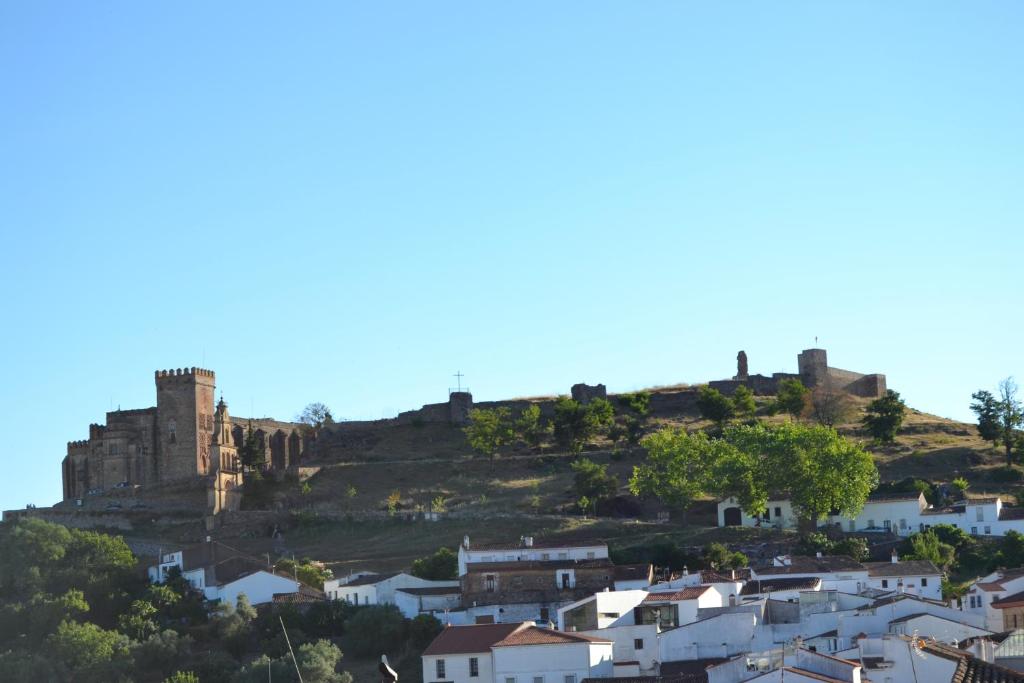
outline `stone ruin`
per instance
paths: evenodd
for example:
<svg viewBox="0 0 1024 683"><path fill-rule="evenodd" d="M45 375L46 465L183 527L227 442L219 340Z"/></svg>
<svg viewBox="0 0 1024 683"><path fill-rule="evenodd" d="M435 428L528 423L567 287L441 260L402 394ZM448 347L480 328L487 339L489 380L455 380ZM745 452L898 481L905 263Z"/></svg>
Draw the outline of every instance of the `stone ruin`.
<svg viewBox="0 0 1024 683"><path fill-rule="evenodd" d="M828 366L826 349L804 349L798 356L798 373L774 373L770 376L749 374L747 354L741 350L737 355L737 374L731 380L710 381L708 385L728 395L732 394L738 386L745 385L757 395L771 395L776 394L781 381L787 379L798 379L807 387L811 389L827 385L834 390L865 398L877 398L887 391L885 374L866 374L835 368Z"/></svg>

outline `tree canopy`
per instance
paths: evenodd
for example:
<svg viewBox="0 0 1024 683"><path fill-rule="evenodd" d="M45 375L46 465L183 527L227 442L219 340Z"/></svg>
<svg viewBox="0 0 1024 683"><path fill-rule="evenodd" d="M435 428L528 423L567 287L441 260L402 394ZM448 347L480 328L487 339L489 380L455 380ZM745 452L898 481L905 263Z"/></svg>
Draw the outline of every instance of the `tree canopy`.
<svg viewBox="0 0 1024 683"><path fill-rule="evenodd" d="M892 443L904 420L906 408L905 402L900 398L899 393L892 390L887 390L884 395L874 400L867 406L862 422L874 438L884 443Z"/></svg>
<svg viewBox="0 0 1024 683"><path fill-rule="evenodd" d="M1015 450L1021 448L1022 438L1020 431L1024 426L1024 405L1017 397L1018 388L1013 378L1006 378L999 384L998 397L986 390L981 390L971 395L975 402L971 404L971 410L977 415L979 435L984 439L992 442L994 446L1002 445L1005 451L1007 465L1012 464L1012 457Z"/></svg>

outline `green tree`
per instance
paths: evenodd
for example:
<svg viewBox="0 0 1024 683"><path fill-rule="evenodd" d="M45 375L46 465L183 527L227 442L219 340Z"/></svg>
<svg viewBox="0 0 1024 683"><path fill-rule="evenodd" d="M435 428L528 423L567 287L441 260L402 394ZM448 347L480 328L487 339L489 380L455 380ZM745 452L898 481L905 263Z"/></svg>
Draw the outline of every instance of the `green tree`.
<svg viewBox="0 0 1024 683"><path fill-rule="evenodd" d="M716 570L735 569L746 567L749 561L746 555L741 552L735 551L731 551L721 543L714 542L705 546L702 559L705 564L712 569Z"/></svg>
<svg viewBox="0 0 1024 683"><path fill-rule="evenodd" d="M238 449L238 453L240 461L244 467L251 468L262 468L266 463L266 449L265 442L253 429L251 421L247 427L243 442Z"/></svg>
<svg viewBox="0 0 1024 683"><path fill-rule="evenodd" d="M724 439L747 457L737 460L742 466L738 471L729 471L721 478L727 492L737 496L747 512L753 514L764 508L769 491L788 495L796 512L808 527L834 510L838 510L845 516L853 517L861 510L868 495L878 483L878 473L871 456L855 443L839 435L834 429L821 425L786 424L770 427L762 425L734 427L726 432Z"/></svg>
<svg viewBox="0 0 1024 683"><path fill-rule="evenodd" d="M795 418L799 417L806 409L809 390L797 379L784 379L779 382L774 408L778 412L784 412Z"/></svg>
<svg viewBox="0 0 1024 683"><path fill-rule="evenodd" d="M433 640L444 628L441 622L436 618L429 614L420 614L409 621L409 639L414 649L421 651L427 647Z"/></svg>
<svg viewBox="0 0 1024 683"><path fill-rule="evenodd" d="M619 405L639 417L646 417L649 411L650 395L648 392L642 392L629 393L620 395L616 398Z"/></svg>
<svg viewBox="0 0 1024 683"><path fill-rule="evenodd" d="M134 640L144 640L159 630L159 626L155 618L157 613L156 607L144 600L136 600L131 603L128 611L118 617L118 630Z"/></svg>
<svg viewBox="0 0 1024 683"><path fill-rule="evenodd" d="M732 401L734 413L740 417L749 418L754 416L756 409L756 405L753 392L746 385L739 385L736 389L732 397Z"/></svg>
<svg viewBox="0 0 1024 683"><path fill-rule="evenodd" d="M469 445L480 454L489 457L493 460L501 449L512 442L514 435L514 430L511 418L511 410L507 407L501 407L490 409L473 409L469 411L469 423L464 429Z"/></svg>
<svg viewBox="0 0 1024 683"><path fill-rule="evenodd" d="M406 635L406 621L395 605L372 605L361 609L346 623L346 637L349 643L347 647L354 656L378 656L383 653L395 652L404 646Z"/></svg>
<svg viewBox="0 0 1024 683"><path fill-rule="evenodd" d="M541 445L546 437L551 433L550 425L541 422L541 410L539 405L532 403L519 414L515 421L514 430L519 438L530 446L535 448Z"/></svg>
<svg viewBox="0 0 1024 683"><path fill-rule="evenodd" d="M654 496L673 507L684 510L696 499L714 488L714 472L721 462L736 455L735 449L723 441L711 438L703 432L689 434L682 428L666 428L645 436L641 443L648 453L645 462L634 467L629 483L630 492L638 496Z"/></svg>
<svg viewBox="0 0 1024 683"><path fill-rule="evenodd" d="M929 560L940 569L944 570L952 564L955 558L955 550L953 546L942 542L937 534L930 530L924 532L913 534L908 540L910 547L910 552L905 559Z"/></svg>
<svg viewBox="0 0 1024 683"><path fill-rule="evenodd" d="M735 410L733 403L717 389L704 385L698 391L697 406L701 416L721 426L734 416Z"/></svg>
<svg viewBox="0 0 1024 683"><path fill-rule="evenodd" d="M296 417L296 422L303 424L303 431L314 438L318 437L323 429L334 424L334 420L330 410L324 403L315 402L307 405L300 414Z"/></svg>
<svg viewBox="0 0 1024 683"><path fill-rule="evenodd" d="M614 497L618 493L619 483L616 477L607 472L607 465L597 464L587 458L582 458L572 463L571 467L574 473L574 484L577 495L588 497L596 506L599 501Z"/></svg>
<svg viewBox="0 0 1024 683"><path fill-rule="evenodd" d="M275 563L275 570L283 574L296 577L298 581L312 587L322 589L325 581L333 578L333 573L320 564L308 558L303 558L298 561L288 558L282 558Z"/></svg>
<svg viewBox="0 0 1024 683"><path fill-rule="evenodd" d="M862 422L875 439L884 443L892 443L904 420L906 407L905 403L900 397L899 393L888 389L885 394L871 402L867 407Z"/></svg>
<svg viewBox="0 0 1024 683"><path fill-rule="evenodd" d="M557 441L571 452L578 454L589 440L610 427L614 420L614 410L608 400L596 398L584 405L568 397L560 397L556 402L554 408L554 434Z"/></svg>
<svg viewBox="0 0 1024 683"><path fill-rule="evenodd" d="M453 580L457 578L458 568L458 557L452 550L446 547L442 547L430 555L414 560L411 567L411 575L428 580Z"/></svg>
<svg viewBox="0 0 1024 683"><path fill-rule="evenodd" d="M978 434L984 439L992 442L994 446L1002 445L1005 450L1007 466L1012 465L1012 455L1020 440L1019 430L1024 426L1024 406L1017 397L1018 388L1012 377L1003 380L999 385L999 397L993 396L990 392L983 390L971 395L975 402L971 404L971 409L978 417Z"/></svg>
<svg viewBox="0 0 1024 683"><path fill-rule="evenodd" d="M337 667L343 656L342 651L330 641L321 639L315 642L302 644L298 649L296 660L304 683L351 683L352 678L348 673L338 672Z"/></svg>
<svg viewBox="0 0 1024 683"><path fill-rule="evenodd" d="M959 498L963 499L970 485L966 479L962 477L957 477L950 482L951 488L958 494Z"/></svg>
<svg viewBox="0 0 1024 683"><path fill-rule="evenodd" d="M99 676L104 676L123 662L129 661L129 639L121 633L105 630L94 624L63 621L49 640L52 655L69 670L76 673L76 680L104 680ZM107 680L117 680L115 677Z"/></svg>
<svg viewBox="0 0 1024 683"><path fill-rule="evenodd" d="M162 676L169 676L186 661L190 659L193 640L189 635L181 635L169 628L162 631L151 634L144 642L133 644L132 651L137 670L152 674L157 673Z"/></svg>

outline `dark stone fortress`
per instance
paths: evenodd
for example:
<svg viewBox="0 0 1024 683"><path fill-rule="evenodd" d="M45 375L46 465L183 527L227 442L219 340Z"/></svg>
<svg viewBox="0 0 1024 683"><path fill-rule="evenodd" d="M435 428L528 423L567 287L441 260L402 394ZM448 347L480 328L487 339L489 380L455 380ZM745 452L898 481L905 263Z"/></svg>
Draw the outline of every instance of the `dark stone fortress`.
<svg viewBox="0 0 1024 683"><path fill-rule="evenodd" d="M306 446L298 424L267 419L234 418L233 424L229 422L230 436L220 434L215 441L215 372L200 368L156 371L157 406L148 408L107 412L105 424L90 424L88 440L68 442L67 454L62 463L63 493L65 499L81 498L88 490L110 488L120 483L149 484L206 476L217 471L217 462L211 462L211 447L240 447L249 424L265 447L270 469L282 470L297 464Z"/></svg>
<svg viewBox="0 0 1024 683"><path fill-rule="evenodd" d="M785 379L799 379L807 388L814 389L821 387L862 397L877 398L886 392L886 378L884 374L863 374L828 366L826 349L807 349L798 354L798 374L774 373L770 376L748 374L747 357L745 351L740 351L737 357L737 375L729 380L710 381L708 385L730 395L739 385L745 385L757 394L768 395L775 394L781 381Z"/></svg>

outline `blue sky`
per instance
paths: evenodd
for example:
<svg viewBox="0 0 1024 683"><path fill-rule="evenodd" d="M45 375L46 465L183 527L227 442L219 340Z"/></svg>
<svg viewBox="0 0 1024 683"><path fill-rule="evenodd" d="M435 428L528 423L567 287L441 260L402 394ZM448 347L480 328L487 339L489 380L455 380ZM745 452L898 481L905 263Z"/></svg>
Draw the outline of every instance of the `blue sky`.
<svg viewBox="0 0 1024 683"><path fill-rule="evenodd" d="M694 2L232 3L32 2L0 4L0 221L5 267L0 269L3 447L0 507L50 504L60 498L60 463L68 440L79 439L112 408L154 404L153 370L194 365L212 368L233 412L291 418L309 401L323 401L345 418L377 418L441 399L460 369L478 400L561 392L577 381L603 382L613 391L731 376L739 348L748 352L752 372L795 371L797 352L819 341L836 367L882 372L915 408L967 419L971 391L1024 372L1021 269L1024 170L1023 7L1015 2L698 3Z"/></svg>

